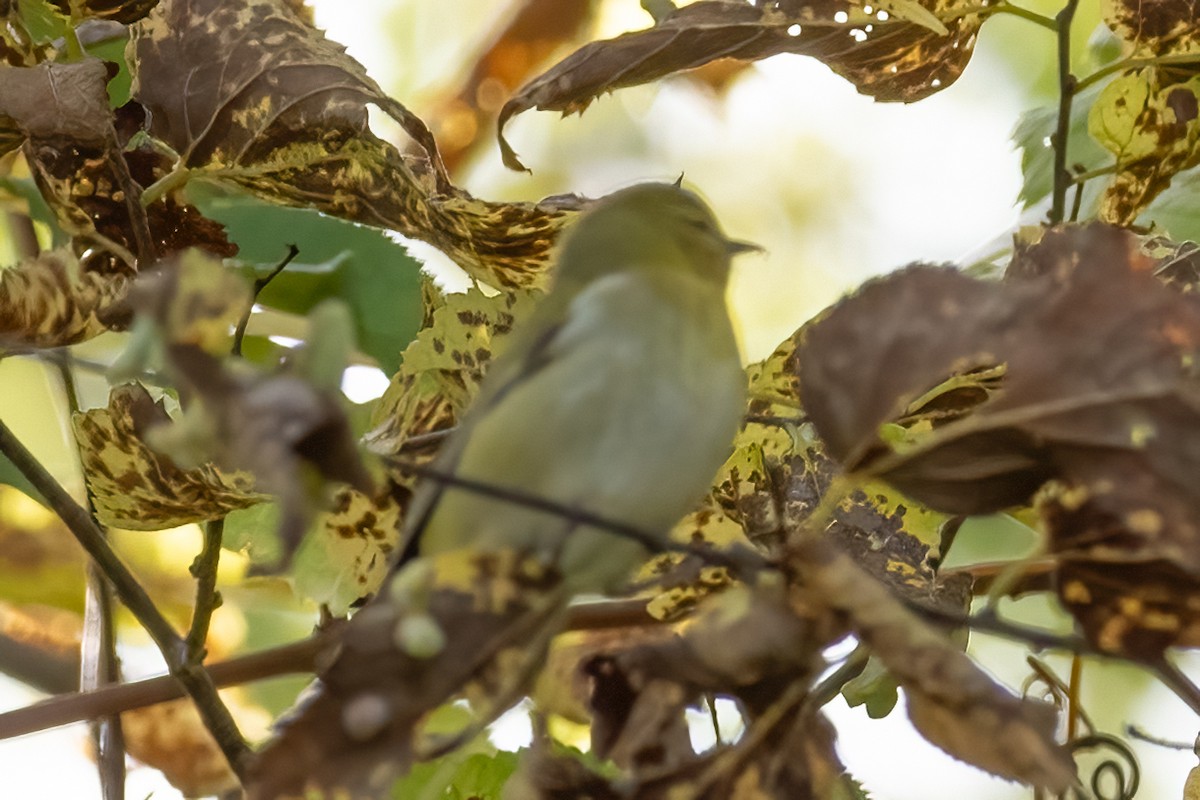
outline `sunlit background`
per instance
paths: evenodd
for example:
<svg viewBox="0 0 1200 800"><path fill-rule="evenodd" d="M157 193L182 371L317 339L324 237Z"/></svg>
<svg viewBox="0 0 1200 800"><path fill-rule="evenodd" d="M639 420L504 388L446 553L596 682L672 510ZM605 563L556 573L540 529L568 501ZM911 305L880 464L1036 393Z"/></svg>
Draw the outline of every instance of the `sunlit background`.
<svg viewBox="0 0 1200 800"><path fill-rule="evenodd" d="M864 279L916 260L939 262L978 258L1004 246L1019 217L1020 164L1009 137L1022 111L1050 103L1054 86L1051 34L1020 20L996 19L984 25L975 57L955 86L912 106L875 104L814 60L784 55L704 81L678 78L600 98L580 117L528 111L509 124L508 137L533 175L505 170L490 132L455 173L457 182L479 198L528 201L567 191L597 196L639 180L673 180L680 175L711 202L732 237L762 243L766 254L741 259L736 269L732 295L748 361L764 357L805 320ZM478 124L451 104L474 62L519 3L494 0L311 0L319 25L363 63L388 92L426 120L443 141L471 139ZM876 721L838 701L829 708L839 730L839 753L875 797L890 800L1028 798L1029 792L957 763L922 741L899 709L885 720ZM84 727L78 726L0 743L4 796L80 798L99 796ZM1122 725L1131 721L1163 738L1187 741L1195 736L1195 719L1171 694L1132 668L1088 664L1082 702L1101 728L1122 736ZM0 414L21 434L38 433L39 453L59 475L72 469L59 407L40 367L5 360L0 367L0 380L21 390L0 395ZM1134 742L1142 763L1143 797L1177 797L1195 756ZM1014 690L1028 674L1023 648L976 635L971 651ZM647 26L649 19L636 0L598 0L592 38ZM988 536L999 523L984 522L966 531L957 558L1013 556L1014 549L996 550ZM154 770L132 768L128 797L179 798ZM493 740L513 749L528 742L530 723L521 709L498 724ZM363 365L347 381L347 391L358 401L379 394L386 384L378 371ZM131 635L124 652L132 678L158 670L151 649ZM466 278L428 245L412 245L447 286L464 286ZM165 555L186 566L196 548L196 531L184 531L160 545ZM307 621L300 609L292 617L252 622L284 639L303 635ZM39 699L34 692L0 677L0 703L12 709ZM1098 22L1097 2L1084 3L1078 18L1079 41L1086 42ZM697 714L697 744L712 744L707 714ZM1064 658L1049 658L1060 673L1067 671ZM1034 615L1042 600L1021 602ZM497 106L505 98L492 94L482 100ZM378 132L400 135L381 120ZM29 402L40 391L47 402Z"/></svg>

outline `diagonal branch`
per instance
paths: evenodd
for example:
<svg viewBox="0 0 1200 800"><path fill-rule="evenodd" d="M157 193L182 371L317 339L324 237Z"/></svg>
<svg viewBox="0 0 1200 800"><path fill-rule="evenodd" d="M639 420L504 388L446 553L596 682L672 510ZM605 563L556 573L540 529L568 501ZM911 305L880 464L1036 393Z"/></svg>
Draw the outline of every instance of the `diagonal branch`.
<svg viewBox="0 0 1200 800"><path fill-rule="evenodd" d="M202 718L236 774L243 775L250 751L226 707L220 699L211 678L201 665L189 659L187 644L160 612L144 589L111 548L89 513L78 504L16 437L4 423L0 421L0 449L45 498L110 582L117 596L135 616L158 646L173 677L180 682L195 703Z"/></svg>

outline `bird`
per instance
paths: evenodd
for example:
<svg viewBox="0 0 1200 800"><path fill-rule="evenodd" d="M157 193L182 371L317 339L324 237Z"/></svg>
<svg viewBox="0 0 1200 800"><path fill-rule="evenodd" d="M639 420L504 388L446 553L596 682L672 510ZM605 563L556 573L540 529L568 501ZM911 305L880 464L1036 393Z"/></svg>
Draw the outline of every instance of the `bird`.
<svg viewBox="0 0 1200 800"><path fill-rule="evenodd" d="M744 410L745 377L725 298L733 255L758 248L726 237L710 209L697 195L674 184L646 183L617 191L586 211L561 242L551 289L486 375L478 397L433 464L433 471L543 500L619 523L665 541L669 529L699 501L730 450ZM408 517L417 552L431 554L460 548L513 550L536 555L559 571L569 594L612 592L647 555L645 542L550 511L519 506L504 497L428 480L418 491Z"/></svg>
<svg viewBox="0 0 1200 800"><path fill-rule="evenodd" d="M727 237L703 199L677 185L645 182L614 192L584 210L557 244L550 289L489 366L478 393L416 487L401 534L408 543L379 593L352 617L309 693L260 754L247 789L252 800L303 796L320 787L342 797L379 797L390 779L434 749L422 748L419 728L427 713L477 682L490 691L476 724L450 743L463 742L526 691L573 597L618 591L651 550L666 545L671 527L700 501L730 452L744 412L746 380L726 298L732 258L756 247ZM525 572L515 577L496 566L512 554ZM541 565L545 579L529 579L528 564ZM454 575L449 585L435 576Z"/></svg>

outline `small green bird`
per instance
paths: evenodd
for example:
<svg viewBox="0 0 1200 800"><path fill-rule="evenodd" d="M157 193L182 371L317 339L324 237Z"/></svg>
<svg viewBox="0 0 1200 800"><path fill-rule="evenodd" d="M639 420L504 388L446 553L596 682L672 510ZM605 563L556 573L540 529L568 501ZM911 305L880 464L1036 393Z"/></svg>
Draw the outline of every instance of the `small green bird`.
<svg viewBox="0 0 1200 800"><path fill-rule="evenodd" d="M641 184L613 193L588 210L563 237L551 290L490 369L475 402L436 460L435 469L467 479L535 496L661 536L698 502L729 452L744 409L744 375L725 300L731 256L756 247L727 239L710 210L696 195L670 184ZM609 591L647 556L643 546L630 538L472 491L427 481L418 493L408 519L422 556L461 548L515 550L538 554L559 569L569 593Z"/></svg>
<svg viewBox="0 0 1200 800"><path fill-rule="evenodd" d="M700 500L729 451L743 414L745 381L725 299L731 257L754 246L728 240L701 199L675 186L651 184L624 189L594 204L563 237L551 290L489 369L476 400L440 452L432 470L510 493L506 499L428 478L419 486L404 527L411 544L383 590L350 620L307 699L258 757L249 780L249 798L309 797L323 787L344 798L383 797L390 780L430 752L419 745L418 727L428 712L476 683L487 688L475 722L450 743L467 738L527 692L573 595L612 591L647 556L644 544L626 535L513 502L511 495L530 496L666 539L671 526Z"/></svg>

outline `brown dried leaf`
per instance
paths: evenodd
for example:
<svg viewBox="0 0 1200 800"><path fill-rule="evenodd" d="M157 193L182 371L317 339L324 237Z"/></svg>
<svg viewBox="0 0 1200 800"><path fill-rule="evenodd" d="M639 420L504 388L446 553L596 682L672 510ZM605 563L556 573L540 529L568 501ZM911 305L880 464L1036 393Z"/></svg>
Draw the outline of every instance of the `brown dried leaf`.
<svg viewBox="0 0 1200 800"><path fill-rule="evenodd" d="M814 56L854 84L859 91L881 101L913 102L937 92L954 82L968 63L983 16L960 0L931 0L875 4L871 14L865 14L862 6L845 0L779 0L752 5L740 0L703 0L673 11L652 28L588 44L521 88L500 110L498 138L505 164L513 169L525 169L502 135L508 119L530 108L579 113L604 92L645 83L722 58L757 60L785 52Z"/></svg>
<svg viewBox="0 0 1200 800"><path fill-rule="evenodd" d="M1159 657L1163 643L1191 643L1192 599L1197 593L1200 494L1192 477L1198 464L1190 433L1199 423L1200 393L1191 364L1200 343L1200 298L1163 283L1154 273L1177 265L1171 255L1161 262L1144 255L1132 235L1099 225L1048 231L1039 243L1019 248L1006 285L983 284L951 272L915 268L876 283L840 306L813 329L800 356L806 405L831 450L850 468L878 474L924 502L951 511L977 513L1026 502L1052 477L1057 489L1041 507L1051 535L1051 547L1078 576L1107 575L1093 587L1077 579L1066 601L1098 644L1147 659ZM1007 364L1001 391L974 407L973 412L889 449L878 436L882 425L937 376L989 362ZM1132 565L1166 584L1140 588L1119 577ZM1137 630L1117 636L1109 624Z"/></svg>
<svg viewBox="0 0 1200 800"><path fill-rule="evenodd" d="M180 167L242 186L272 201L312 208L369 225L392 229L441 247L471 274L497 287L540 285L550 244L577 204L559 199L538 204L495 204L479 201L450 184L428 128L400 104L385 95L343 48L300 19L280 0L164 0L149 17L135 25L128 52L134 75L133 96L150 111L150 132L180 152ZM374 104L398 121L426 154L422 159L403 155L369 131L366 106Z"/></svg>
<svg viewBox="0 0 1200 800"><path fill-rule="evenodd" d="M111 20L127 25L133 24L147 15L160 0L51 0L52 4L58 8L62 13L75 19L86 18Z"/></svg>
<svg viewBox="0 0 1200 800"><path fill-rule="evenodd" d="M124 299L130 281L123 275L103 274L83 270L72 254L60 250L46 251L11 268L0 271L0 341L5 349L28 347L56 347L85 341L107 330L104 320L115 304Z"/></svg>
<svg viewBox="0 0 1200 800"><path fill-rule="evenodd" d="M45 63L32 67L0 67L0 117L10 118L26 137L39 140L63 140L78 144L103 145L108 139L111 129L111 115L106 88L107 76L105 64L95 57L69 63Z"/></svg>
<svg viewBox="0 0 1200 800"><path fill-rule="evenodd" d="M154 427L170 424L170 419L161 402L155 402L140 384L128 384L112 389L107 408L90 410L76 415L73 422L85 475L99 520L106 525L133 530L158 530L221 517L233 510L245 508L270 498L256 489L253 477L245 472L223 472L209 462L188 470L181 469L170 457L152 450L145 442L146 432Z"/></svg>
<svg viewBox="0 0 1200 800"><path fill-rule="evenodd" d="M1052 706L1017 698L999 686L943 635L928 626L846 556L820 541L807 541L795 548L793 565L803 579L801 606L818 608L823 605L846 617L856 634L887 667L905 690L911 720L925 737L951 755L1000 776L1061 793L1075 784L1075 767L1069 752L1055 742L1056 716Z"/></svg>
<svg viewBox="0 0 1200 800"><path fill-rule="evenodd" d="M161 771L170 783L187 797L221 795L239 788L239 782L190 699L181 699L125 712L121 716L124 738L128 753L139 761ZM233 714L243 732L265 730L269 724L266 712L250 703L239 689L221 690L221 698Z"/></svg>

